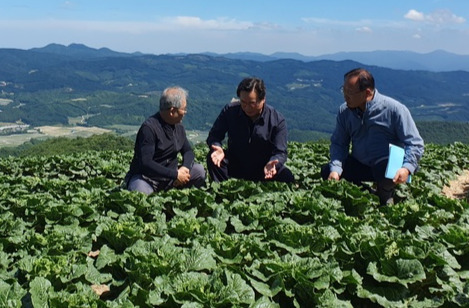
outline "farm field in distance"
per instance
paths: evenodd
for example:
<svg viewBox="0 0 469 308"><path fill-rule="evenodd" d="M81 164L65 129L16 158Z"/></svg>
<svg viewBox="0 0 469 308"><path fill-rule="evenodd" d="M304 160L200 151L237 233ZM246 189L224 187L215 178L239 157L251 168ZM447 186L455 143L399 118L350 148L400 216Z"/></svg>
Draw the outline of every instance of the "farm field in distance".
<svg viewBox="0 0 469 308"><path fill-rule="evenodd" d="M44 139L54 137L88 137L95 134L99 134L111 132L111 130L103 128L95 127L71 126L41 126L39 127L31 128L26 130L25 132L0 135L0 147L13 147L18 146L32 139ZM6 123L2 123L3 125Z"/></svg>
<svg viewBox="0 0 469 308"><path fill-rule="evenodd" d="M105 128L78 126L43 126L27 129L25 132L8 134L0 134L0 148L5 147L14 147L19 146L26 142L30 141L32 139L42 139L60 137L68 137L72 138L79 137L89 137L93 135L114 132L120 136L131 137L136 134L140 126L134 125L113 125ZM202 143L205 142L208 132L196 130L186 130L188 139L194 144ZM0 127L4 127L10 125L15 125L15 123L0 123Z"/></svg>

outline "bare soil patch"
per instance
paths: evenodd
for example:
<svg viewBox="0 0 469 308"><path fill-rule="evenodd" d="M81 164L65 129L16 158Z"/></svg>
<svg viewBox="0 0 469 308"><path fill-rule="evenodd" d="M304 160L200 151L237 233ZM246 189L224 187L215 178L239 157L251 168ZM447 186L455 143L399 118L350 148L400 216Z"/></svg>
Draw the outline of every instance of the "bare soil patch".
<svg viewBox="0 0 469 308"><path fill-rule="evenodd" d="M461 199L468 198L469 196L469 170L464 170L462 174L460 175L455 179L451 181L450 182L448 186L443 187L442 191L445 196L449 198L456 199Z"/></svg>
<svg viewBox="0 0 469 308"><path fill-rule="evenodd" d="M89 137L96 134L101 134L111 132L111 129L105 129L97 127L69 126L43 126L39 127L35 127L34 129L29 129L27 133L4 135L0 135L0 148L5 147L11 147L18 146L34 138L42 139L50 137Z"/></svg>
<svg viewBox="0 0 469 308"><path fill-rule="evenodd" d="M72 135L81 136L87 136L95 134L100 134L110 132L110 130L96 127L89 127L75 126L71 127L51 126L42 126L37 128L39 132L48 136L56 137L61 136L74 136Z"/></svg>

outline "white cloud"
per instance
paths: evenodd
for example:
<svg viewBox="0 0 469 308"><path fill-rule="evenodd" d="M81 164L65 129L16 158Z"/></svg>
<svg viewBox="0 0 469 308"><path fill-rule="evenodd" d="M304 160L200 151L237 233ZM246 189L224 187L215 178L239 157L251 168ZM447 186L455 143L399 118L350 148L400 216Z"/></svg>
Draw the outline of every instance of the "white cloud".
<svg viewBox="0 0 469 308"><path fill-rule="evenodd" d="M431 14L427 16L427 20L434 23L440 24L444 24L448 23L453 24L460 24L465 23L466 20L462 17L457 16L450 11L448 10L438 10L431 13Z"/></svg>
<svg viewBox="0 0 469 308"><path fill-rule="evenodd" d="M413 9L411 9L406 13L404 17L407 19L413 20L416 21L424 21L425 19L425 18L424 14Z"/></svg>
<svg viewBox="0 0 469 308"><path fill-rule="evenodd" d="M119 51L155 53L201 52L208 51L220 53L242 51L259 52L269 54L277 51L298 52L307 55L317 55L342 51L391 50L413 50L419 52L427 52L437 49L442 49L461 54L468 54L468 44L460 44L469 38L469 31L465 25L459 29L448 27L440 27L438 23L449 22L462 22L462 19L447 11L435 11L428 15L411 9L406 15L407 22L402 19L398 21L367 19L347 20L312 18L302 18L304 23L297 27L269 22L254 22L226 17L204 19L197 15L164 17L134 21L108 21L88 20L55 18L46 18L30 20L0 20L0 27L6 33L10 33L2 41L3 46L21 48L40 47L50 43L68 44L73 43L81 43L96 48L105 47ZM428 27L427 24L437 24L437 27ZM76 1L70 0L68 4L73 5ZM409 24L408 20L416 21Z"/></svg>
<svg viewBox="0 0 469 308"><path fill-rule="evenodd" d="M456 15L449 10L445 9L436 10L431 13L426 15L422 12L416 11L418 10L411 9L403 16L407 19L420 22L427 22L440 25L445 24L461 24L466 22L465 18Z"/></svg>
<svg viewBox="0 0 469 308"><path fill-rule="evenodd" d="M0 21L1 28L22 29L30 28L34 29L72 31L76 30L105 33L146 33L164 31L187 31L188 29L195 30L209 30L240 31L254 28L259 29L272 29L274 26L263 24L254 24L254 23L221 18L220 19L204 20L198 17L184 16L168 18L152 22L129 22L107 21L75 20L67 20L51 19L27 21L28 20Z"/></svg>
<svg viewBox="0 0 469 308"><path fill-rule="evenodd" d="M362 28L366 28L368 27L364 25L371 25L373 22L370 20L364 20L346 21L331 19L320 18L310 17L305 17L300 19L307 24L318 25L332 27L347 27Z"/></svg>
<svg viewBox="0 0 469 308"><path fill-rule="evenodd" d="M357 28L356 29L357 32L368 33L373 33L373 30L369 27L366 26Z"/></svg>
<svg viewBox="0 0 469 308"><path fill-rule="evenodd" d="M189 28L205 29L224 30L243 30L248 29L254 26L254 24L250 22L238 21L234 19L223 18L204 20L199 17L187 16L176 16L178 17L165 18L162 22L167 23L174 25L178 27Z"/></svg>

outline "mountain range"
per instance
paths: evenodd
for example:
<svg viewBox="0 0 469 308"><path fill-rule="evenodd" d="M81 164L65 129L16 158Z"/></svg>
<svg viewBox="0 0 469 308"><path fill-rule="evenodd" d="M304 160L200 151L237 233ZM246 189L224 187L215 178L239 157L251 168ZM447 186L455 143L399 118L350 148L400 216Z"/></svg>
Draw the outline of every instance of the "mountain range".
<svg viewBox="0 0 469 308"><path fill-rule="evenodd" d="M469 71L469 55L461 55L452 53L442 50L437 50L427 53L419 53L407 51L376 50L378 51L356 52L342 52L317 56L306 56L299 53L294 53L278 52L268 55L258 53L246 52L226 53L222 54L207 52L201 54L216 57L222 57L230 59L247 60L265 62L286 59L297 60L307 62L323 60L342 61L350 60L368 65L401 70L419 70L437 72L459 71L457 70ZM78 56L87 58L92 57L121 56L131 56L144 55L140 52L128 53L124 53L113 51L107 48L93 49L81 44L72 44L67 46L56 44L51 44L41 48L34 48L29 50L34 51L52 53L73 56ZM174 56L188 55L183 53L174 54Z"/></svg>
<svg viewBox="0 0 469 308"><path fill-rule="evenodd" d="M409 68L397 69L350 60L315 59L293 59L294 55L279 54L270 56L243 53L222 55L214 54L180 54L158 55L116 52L106 48L95 49L79 44L65 45L51 44L44 47L27 50L15 49L0 49L0 122L23 122L33 126L77 123L81 125L94 125L102 127L121 125L139 125L145 118L157 111L160 92L168 86L177 84L189 89L189 112L183 121L188 129L207 131L224 105L236 95L236 87L240 80L247 76L257 76L263 78L267 87L267 102L283 113L291 131L324 134L328 136L335 126L335 117L338 107L344 101L339 89L342 82L343 74L353 68L364 67L370 70L375 77L377 87L381 93L389 95L403 102L410 109L416 121L469 121L469 71L465 71L462 65L455 71L435 71ZM435 52L446 57L447 64L454 55ZM403 62L407 52L399 53ZM419 61L428 64L423 56Z"/></svg>
<svg viewBox="0 0 469 308"><path fill-rule="evenodd" d="M296 53L286 53L278 52L270 55L266 55L254 53L232 53L219 55L227 58L240 59L259 61L270 61L282 59L292 59L306 62L324 60L342 61L347 60L355 61L363 64L389 68L403 70L417 70L438 72L459 71L457 70L469 71L469 55L460 55L440 50L422 54L408 51L391 51L379 50L381 51L359 52L342 52L317 56L306 56ZM217 56L217 54L207 54Z"/></svg>

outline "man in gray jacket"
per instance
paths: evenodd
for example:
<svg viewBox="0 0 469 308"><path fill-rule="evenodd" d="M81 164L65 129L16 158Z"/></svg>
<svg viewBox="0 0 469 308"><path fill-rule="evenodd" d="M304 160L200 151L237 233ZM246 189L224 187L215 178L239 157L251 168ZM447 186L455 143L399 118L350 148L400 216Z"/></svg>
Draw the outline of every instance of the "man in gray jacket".
<svg viewBox="0 0 469 308"><path fill-rule="evenodd" d="M394 192L396 185L407 181L409 176L417 170L419 161L424 151L424 143L420 135L408 109L401 103L389 97L380 94L375 87L374 79L371 73L364 69L358 68L344 74L344 83L342 90L346 102L340 106L335 130L331 138L330 154L331 162L323 167L321 173L323 179L336 180L343 178L358 185L366 181L377 182L376 192L380 200L380 205L392 204ZM405 152L403 164L392 179L385 178L385 173L388 161L390 143L404 148ZM350 154L349 145L353 146Z"/></svg>

